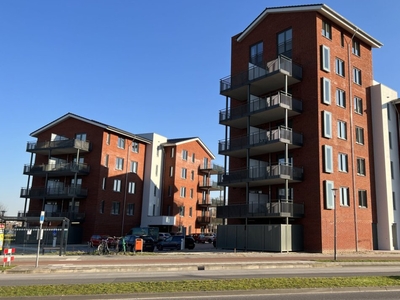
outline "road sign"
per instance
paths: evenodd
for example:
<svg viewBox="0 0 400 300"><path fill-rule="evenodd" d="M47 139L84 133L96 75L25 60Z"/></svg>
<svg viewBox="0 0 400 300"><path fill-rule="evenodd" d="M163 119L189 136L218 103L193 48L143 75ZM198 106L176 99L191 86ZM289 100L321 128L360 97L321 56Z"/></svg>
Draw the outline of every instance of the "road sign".
<svg viewBox="0 0 400 300"><path fill-rule="evenodd" d="M40 224L43 224L44 221L45 211L41 211L40 220Z"/></svg>

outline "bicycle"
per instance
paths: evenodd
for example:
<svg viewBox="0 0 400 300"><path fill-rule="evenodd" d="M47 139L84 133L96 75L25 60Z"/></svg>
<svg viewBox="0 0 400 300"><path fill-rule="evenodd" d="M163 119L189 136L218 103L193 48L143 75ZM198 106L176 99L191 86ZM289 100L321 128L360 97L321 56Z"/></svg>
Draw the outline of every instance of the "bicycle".
<svg viewBox="0 0 400 300"><path fill-rule="evenodd" d="M105 255L110 254L110 251L108 245L108 240L106 239L102 239L101 243L99 245L97 250L99 255Z"/></svg>

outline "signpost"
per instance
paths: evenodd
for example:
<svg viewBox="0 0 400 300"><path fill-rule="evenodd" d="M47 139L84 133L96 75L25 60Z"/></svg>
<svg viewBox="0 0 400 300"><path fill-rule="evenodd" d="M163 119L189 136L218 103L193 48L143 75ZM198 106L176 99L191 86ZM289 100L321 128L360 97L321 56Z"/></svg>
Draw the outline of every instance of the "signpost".
<svg viewBox="0 0 400 300"><path fill-rule="evenodd" d="M43 236L43 231L42 227L44 220L45 215L45 211L41 211L40 220L40 226L37 237L38 241L38 245L36 259L36 264L35 266L37 269L39 260L40 246L41 240Z"/></svg>

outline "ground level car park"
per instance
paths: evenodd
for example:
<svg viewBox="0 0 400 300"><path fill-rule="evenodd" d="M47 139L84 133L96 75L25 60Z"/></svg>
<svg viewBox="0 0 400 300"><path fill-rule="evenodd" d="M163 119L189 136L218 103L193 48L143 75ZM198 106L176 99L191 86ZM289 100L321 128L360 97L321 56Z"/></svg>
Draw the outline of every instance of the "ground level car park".
<svg viewBox="0 0 400 300"><path fill-rule="evenodd" d="M123 240L121 239L119 243L119 251L124 251L123 246L124 241L125 243L125 251L132 252L133 252L139 249L135 249L137 239L142 239L142 251L147 252L153 252L155 249L156 243L152 237L148 236L142 236L128 235L123 238Z"/></svg>
<svg viewBox="0 0 400 300"><path fill-rule="evenodd" d="M173 250L182 250L183 236L171 236L171 237L157 243L157 249L160 251L168 249ZM195 245L195 242L192 236L187 236L184 238L185 244L185 248L190 250L194 249Z"/></svg>

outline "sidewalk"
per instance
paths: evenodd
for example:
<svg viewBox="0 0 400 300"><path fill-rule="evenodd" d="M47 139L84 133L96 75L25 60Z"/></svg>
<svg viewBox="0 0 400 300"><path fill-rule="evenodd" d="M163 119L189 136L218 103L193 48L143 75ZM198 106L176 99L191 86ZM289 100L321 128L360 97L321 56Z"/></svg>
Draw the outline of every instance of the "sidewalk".
<svg viewBox="0 0 400 300"><path fill-rule="evenodd" d="M184 251L157 251L153 253L140 253L128 255L109 255L103 256L86 254L61 256L54 254L39 255L38 268L35 267L36 259L36 254L18 254L18 247L12 264L17 266L5 272L10 273L53 273L66 272L70 273L77 272L109 272L111 267L114 271L129 272L162 271L197 270L261 269L270 268L305 268L350 265L400 265L400 251L374 251L351 253L338 253L336 262L333 261L333 254L295 252L285 253L251 252L217 249L204 245L195 245L197 249ZM71 245L67 249L77 251L78 246Z"/></svg>

